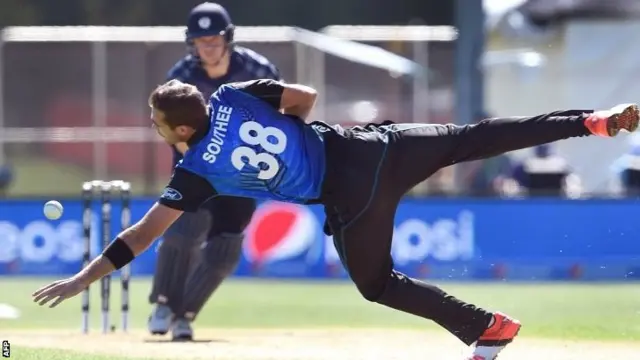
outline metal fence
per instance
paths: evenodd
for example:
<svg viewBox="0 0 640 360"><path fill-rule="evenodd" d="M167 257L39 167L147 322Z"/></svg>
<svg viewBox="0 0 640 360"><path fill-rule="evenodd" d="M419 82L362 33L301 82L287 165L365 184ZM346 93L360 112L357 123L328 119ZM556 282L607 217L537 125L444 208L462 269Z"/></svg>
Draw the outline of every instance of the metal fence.
<svg viewBox="0 0 640 360"><path fill-rule="evenodd" d="M0 162L13 167L16 177L8 195L27 196L76 195L82 181L92 178L123 178L133 182L134 193L154 195L167 180L171 170L170 150L150 128L147 98L153 87L164 81L168 69L186 53L182 28L17 27L2 31L0 98ZM350 123L382 120L446 122L452 121L454 44L456 33L451 27L332 27L325 30L336 37L380 46L429 67L433 75L428 83L372 66L360 55L328 52L297 40L292 34L293 29L284 27L241 27L236 31L238 43L264 55L277 65L286 80L306 83L322 90L321 106L313 115L331 123Z"/></svg>

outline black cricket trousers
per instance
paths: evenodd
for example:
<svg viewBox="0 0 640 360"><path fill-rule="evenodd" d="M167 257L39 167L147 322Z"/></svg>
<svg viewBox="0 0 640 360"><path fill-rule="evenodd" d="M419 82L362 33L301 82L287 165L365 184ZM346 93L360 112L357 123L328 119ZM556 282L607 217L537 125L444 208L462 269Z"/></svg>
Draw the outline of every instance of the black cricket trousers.
<svg viewBox="0 0 640 360"><path fill-rule="evenodd" d="M411 124L369 125L336 132L329 130L325 133L327 168L321 201L325 207L326 218L325 231L333 236L334 244L349 275L364 298L395 309L433 320L468 345L476 341L487 327L492 316L490 312L457 299L435 286L413 279L393 270L393 261L390 254L396 208L405 193L441 168L458 163L486 158L507 152L573 137L587 136L591 134L584 124L584 113L590 113L594 110L570 110L536 116L488 119L473 125L429 125Z"/></svg>

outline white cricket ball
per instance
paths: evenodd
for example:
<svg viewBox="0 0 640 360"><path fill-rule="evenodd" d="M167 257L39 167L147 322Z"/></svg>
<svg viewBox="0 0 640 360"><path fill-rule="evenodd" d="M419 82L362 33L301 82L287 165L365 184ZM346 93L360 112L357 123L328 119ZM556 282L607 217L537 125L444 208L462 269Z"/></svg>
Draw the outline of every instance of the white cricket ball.
<svg viewBox="0 0 640 360"><path fill-rule="evenodd" d="M44 206L44 216L50 220L56 220L60 218L62 216L63 212L63 207L61 203L57 201L53 200L46 202Z"/></svg>

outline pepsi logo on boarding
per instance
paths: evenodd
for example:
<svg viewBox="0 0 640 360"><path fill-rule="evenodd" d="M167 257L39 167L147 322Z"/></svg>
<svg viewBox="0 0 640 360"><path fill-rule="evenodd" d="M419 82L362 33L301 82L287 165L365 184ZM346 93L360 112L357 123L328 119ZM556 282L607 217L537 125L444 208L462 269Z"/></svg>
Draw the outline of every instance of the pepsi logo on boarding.
<svg viewBox="0 0 640 360"><path fill-rule="evenodd" d="M259 207L254 215L250 224L247 229L244 245L244 252L247 259L255 265L259 266L266 263L290 259L302 254L313 246L318 228L318 223L313 213L306 207L294 204L275 202L266 202Z"/></svg>

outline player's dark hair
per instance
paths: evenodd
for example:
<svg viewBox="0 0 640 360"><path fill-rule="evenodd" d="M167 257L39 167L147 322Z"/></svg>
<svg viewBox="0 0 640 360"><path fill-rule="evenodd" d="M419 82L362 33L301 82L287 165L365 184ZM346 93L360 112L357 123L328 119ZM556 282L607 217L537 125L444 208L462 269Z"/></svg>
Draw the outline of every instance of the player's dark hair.
<svg viewBox="0 0 640 360"><path fill-rule="evenodd" d="M178 126L185 125L195 129L201 127L206 120L208 116L206 103L202 94L195 86L184 83L178 80L171 80L157 87L151 94L149 98L149 106L162 112L164 116L164 121L173 129Z"/></svg>

